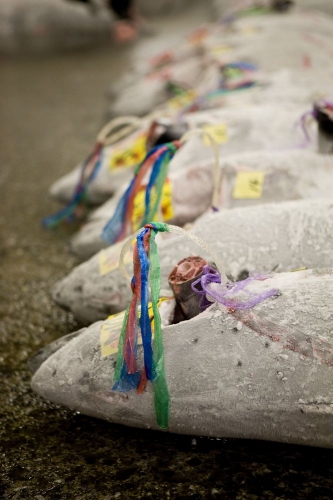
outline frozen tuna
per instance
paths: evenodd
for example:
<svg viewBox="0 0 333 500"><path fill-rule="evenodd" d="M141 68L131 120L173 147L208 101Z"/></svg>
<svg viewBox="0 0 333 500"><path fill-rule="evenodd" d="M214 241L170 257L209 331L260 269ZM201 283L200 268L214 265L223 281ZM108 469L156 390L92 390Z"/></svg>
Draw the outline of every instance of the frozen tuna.
<svg viewBox="0 0 333 500"><path fill-rule="evenodd" d="M332 448L333 444L333 391L332 387L333 351L331 308L333 297L333 276L331 271L310 270L278 274L263 280L253 280L249 286L249 293L263 294L272 289L280 291L278 296L263 301L247 310L221 308L214 305L192 319L172 325L172 302L160 313L163 321L162 335L164 347L165 378L170 398L167 431L176 433L220 437L259 439ZM45 360L33 375L32 388L42 397L76 411L111 422L136 427L158 429L154 408L153 384L149 383L142 394L132 391L124 393L113 391L113 384L121 324L118 316L93 324Z"/></svg>
<svg viewBox="0 0 333 500"><path fill-rule="evenodd" d="M260 270L264 272L279 271L289 271L303 267L309 268L322 266L327 267L332 266L333 237L333 206L329 200L325 201L311 200L313 201L298 201L265 205L265 210L260 206L251 206L224 211L204 216L196 222L191 230L191 234L203 238L227 265L226 273L234 279L240 279L252 272ZM128 284L119 271L118 266L120 251L122 244L118 244L101 251L90 259L73 270L70 274L55 285L52 292L53 299L61 306L71 311L81 322L89 324L126 308L131 296ZM168 276L176 262L190 255L197 255L197 246L183 237L171 235L159 245L162 291L168 290ZM202 257L209 259L209 255L202 251ZM131 258L127 258L130 267Z"/></svg>
<svg viewBox="0 0 333 500"><path fill-rule="evenodd" d="M329 156L324 156L302 150L266 152L253 152L227 156L220 164L222 173L219 208L227 208L300 199L329 197L332 186L332 178L333 158ZM166 221L180 225L192 222L209 209L212 203L214 164L202 161L185 170L172 170L169 175L161 201L162 211ZM71 251L82 258L89 258L97 251L108 246L102 238L103 229L114 214L115 206L114 201L110 200L94 213L87 222L72 238L70 242ZM137 214L139 218L133 220L138 227L144 210L143 206L144 200L142 196L137 198L137 211L133 212L133 218ZM253 183L253 192L246 188L247 183Z"/></svg>

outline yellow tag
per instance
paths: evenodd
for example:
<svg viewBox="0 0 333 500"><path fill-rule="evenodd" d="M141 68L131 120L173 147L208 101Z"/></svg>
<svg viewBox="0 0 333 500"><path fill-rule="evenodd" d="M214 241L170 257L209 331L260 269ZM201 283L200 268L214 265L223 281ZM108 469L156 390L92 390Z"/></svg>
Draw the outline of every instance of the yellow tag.
<svg viewBox="0 0 333 500"><path fill-rule="evenodd" d="M145 212L145 200L146 186L142 186L140 190L134 198L133 207L132 222L134 230L140 229L140 225ZM167 221L173 218L174 212L173 213L172 196L172 189L170 181L167 179L163 186L161 200L161 210L163 221ZM151 205L152 207L156 200L156 191L154 187L151 192ZM159 218L158 214L154 217L154 221L158 221Z"/></svg>
<svg viewBox="0 0 333 500"><path fill-rule="evenodd" d="M118 352L119 340L122 327L125 315L125 311L114 315L109 316L107 320L103 322L101 329L100 336L101 354L103 358L110 356ZM153 338L154 336L154 320L152 304L150 301L148 307L148 312L151 323ZM173 300L170 298L160 298L157 304L158 309L160 307L161 303L167 300ZM138 334L138 345L142 345L142 338L140 332ZM140 308L137 315L140 317Z"/></svg>
<svg viewBox="0 0 333 500"><path fill-rule="evenodd" d="M99 261L99 268L101 276L108 274L115 270L119 268L119 260L121 249L123 245L123 242L120 242L100 252ZM125 255L124 262L126 264L131 263L133 258L133 250Z"/></svg>
<svg viewBox="0 0 333 500"><path fill-rule="evenodd" d="M242 172L238 172L236 178L233 191L233 199L260 199L262 195L264 181L265 179L265 172L259 171L250 171L248 172L244 171Z"/></svg>
<svg viewBox="0 0 333 500"><path fill-rule="evenodd" d="M143 161L145 157L147 152L146 143L146 135L142 134L128 147L123 149L115 150L112 154L109 161L109 169L112 171L118 168L134 167Z"/></svg>
<svg viewBox="0 0 333 500"><path fill-rule="evenodd" d="M232 48L230 45L226 44L222 44L220 45L214 46L211 48L211 52L212 54L217 55L222 54L231 50Z"/></svg>
<svg viewBox="0 0 333 500"><path fill-rule="evenodd" d="M242 34L251 35L258 33L259 29L255 26L244 26L244 27L240 29L240 31Z"/></svg>
<svg viewBox="0 0 333 500"><path fill-rule="evenodd" d="M222 124L208 125L203 126L203 129L208 132L217 144L222 144L228 142L228 130L226 124L220 123ZM211 142L207 136L203 136L203 141L204 145L209 146L211 146Z"/></svg>
<svg viewBox="0 0 333 500"><path fill-rule="evenodd" d="M179 110L184 108L191 104L195 99L197 96L197 94L195 90L188 90L177 96L173 98L168 101L168 106L173 109L175 110Z"/></svg>
<svg viewBox="0 0 333 500"><path fill-rule="evenodd" d="M111 316L105 321L104 321L101 328L100 337L101 352L102 358L115 354L118 350L119 340L121 330L125 315L125 311Z"/></svg>
<svg viewBox="0 0 333 500"><path fill-rule="evenodd" d="M298 272L307 270L307 268L306 267L302 267L291 271L292 272Z"/></svg>

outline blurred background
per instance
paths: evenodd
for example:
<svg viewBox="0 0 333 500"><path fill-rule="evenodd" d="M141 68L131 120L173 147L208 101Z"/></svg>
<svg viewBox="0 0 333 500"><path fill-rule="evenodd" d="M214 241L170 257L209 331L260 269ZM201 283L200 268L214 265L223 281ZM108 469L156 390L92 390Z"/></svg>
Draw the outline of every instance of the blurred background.
<svg viewBox="0 0 333 500"><path fill-rule="evenodd" d="M59 309L49 298L51 285L70 271L78 262L67 250L67 240L77 227L63 227L56 232L42 231L40 220L58 206L48 198L48 187L89 153L97 132L108 117L108 96L111 90L134 66L183 39L184 35L200 25L213 19L212 3L208 1L140 0L137 6L145 21L137 30L132 41L123 44L116 28L117 16L100 1L91 4L62 0L0 0L0 281L0 482L0 497L6 499L43 499L180 498L230 498L239 499L332 498L333 457L331 451L310 449L271 443L200 439L125 428L98 421L46 403L31 392L27 359L43 345L80 327L71 314Z"/></svg>

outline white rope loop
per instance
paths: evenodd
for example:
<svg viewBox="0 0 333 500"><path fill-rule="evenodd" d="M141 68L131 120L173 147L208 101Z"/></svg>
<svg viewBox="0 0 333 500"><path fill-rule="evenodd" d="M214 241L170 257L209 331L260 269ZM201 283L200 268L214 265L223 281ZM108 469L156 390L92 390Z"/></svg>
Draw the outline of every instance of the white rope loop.
<svg viewBox="0 0 333 500"><path fill-rule="evenodd" d="M108 145L113 144L126 137L132 132L133 132L139 127L143 125L149 124L153 120L159 118L165 114L162 110L157 110L141 118L137 116L131 115L117 117L108 122L100 131L97 137L97 142L101 142L104 146ZM114 129L122 126L121 130L120 130L110 135Z"/></svg>
<svg viewBox="0 0 333 500"><path fill-rule="evenodd" d="M198 237L193 235L185 230L177 226L173 225L165 224L168 232L184 236L191 240L206 251L212 258L221 277L221 281L224 286L228 281L227 277L224 270L224 267L218 256L216 254L209 246L205 241ZM119 261L119 269L124 278L131 281L131 277L128 275L124 261L124 257L130 249L133 241L136 237L144 228L138 230L126 240L121 250Z"/></svg>
<svg viewBox="0 0 333 500"><path fill-rule="evenodd" d="M136 116L122 116L113 119L104 126L99 133L97 137L97 142L102 143L104 146L110 144L114 143L127 136L141 125L143 121L142 119ZM123 126L121 130L111 135L112 131L117 128Z"/></svg>
<svg viewBox="0 0 333 500"><path fill-rule="evenodd" d="M187 132L181 137L180 141L182 144L188 140L192 137L198 135L202 136L208 139L213 150L214 154L214 168L213 187L213 191L211 205L215 208L219 206L220 196L221 174L220 162L219 157L219 148L217 143L211 133L203 128L197 127Z"/></svg>

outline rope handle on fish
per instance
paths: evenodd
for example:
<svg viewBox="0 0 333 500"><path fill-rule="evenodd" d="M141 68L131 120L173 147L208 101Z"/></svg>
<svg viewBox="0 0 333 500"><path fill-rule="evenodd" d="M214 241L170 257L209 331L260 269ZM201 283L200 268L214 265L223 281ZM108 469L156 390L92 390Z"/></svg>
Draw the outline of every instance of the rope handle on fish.
<svg viewBox="0 0 333 500"><path fill-rule="evenodd" d="M221 277L222 281L226 284L228 279L224 270L224 266L219 258L216 254L205 241L198 237L181 228L181 227L165 223L159 223L159 227L162 224L166 233L167 232L184 236L192 241L207 252L212 258ZM143 230L145 228L140 228L124 242L120 253L119 262L119 270L125 279L131 281L131 278L127 272L124 258L126 254L130 251L133 241Z"/></svg>
<svg viewBox="0 0 333 500"><path fill-rule="evenodd" d="M157 112L142 118L135 116L124 116L115 118L108 122L100 131L97 136L94 148L92 152L82 164L78 183L75 187L72 197L66 206L58 212L43 219L42 224L45 227L55 227L65 220L72 221L76 218L77 213L84 209L88 201L88 186L97 176L102 164L104 149L108 145L114 144L128 136L142 125L147 124L154 117L160 116ZM121 129L113 133L112 132L121 126Z"/></svg>
<svg viewBox="0 0 333 500"><path fill-rule="evenodd" d="M197 127L183 134L180 140L181 144L186 143L192 136L199 135L208 139L213 150L214 154L214 172L213 191L211 205L213 210L217 210L219 203L221 182L222 178L222 174L220 166L219 153L219 148L217 143L211 133L206 130L202 128Z"/></svg>
<svg viewBox="0 0 333 500"><path fill-rule="evenodd" d="M115 118L111 120L105 125L103 127L97 135L96 142L105 146L113 144L126 137L143 123L143 119L136 116L123 116ZM123 127L119 131L115 132L111 135L110 134L119 127Z"/></svg>
<svg viewBox="0 0 333 500"><path fill-rule="evenodd" d="M104 125L98 134L96 140L97 144L103 144L103 146L114 144L130 135L133 132L140 126L144 126L145 124L149 124L152 120L160 118L163 115L162 110L158 110L151 113L143 117L139 117L134 115L126 115L114 118ZM119 131L112 133L117 127L122 127Z"/></svg>

